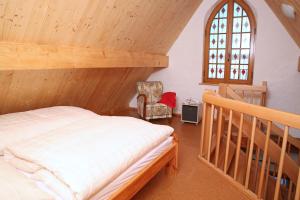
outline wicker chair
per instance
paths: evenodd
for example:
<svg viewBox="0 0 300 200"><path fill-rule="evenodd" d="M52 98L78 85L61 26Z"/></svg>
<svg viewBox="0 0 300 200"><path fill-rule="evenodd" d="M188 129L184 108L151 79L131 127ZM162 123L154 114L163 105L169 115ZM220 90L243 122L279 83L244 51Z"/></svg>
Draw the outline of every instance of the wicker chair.
<svg viewBox="0 0 300 200"><path fill-rule="evenodd" d="M167 118L172 118L172 108L171 108L164 104L160 103L159 102L163 93L163 86L162 82L158 81L149 81L147 82L138 82L137 85L137 93L138 91L137 102L138 114L144 119L148 120L152 119Z"/></svg>

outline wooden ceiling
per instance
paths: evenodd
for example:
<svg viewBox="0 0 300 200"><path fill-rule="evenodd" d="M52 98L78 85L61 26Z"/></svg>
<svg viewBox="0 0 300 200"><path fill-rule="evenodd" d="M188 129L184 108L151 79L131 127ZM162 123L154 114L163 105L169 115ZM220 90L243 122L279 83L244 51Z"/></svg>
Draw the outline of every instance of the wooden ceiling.
<svg viewBox="0 0 300 200"><path fill-rule="evenodd" d="M1 71L0 76L0 114L20 111L24 111L37 108L61 105L77 106L92 110L100 114L113 114L128 107L128 103L135 93L136 82L140 80L145 80L153 72L153 68L112 68L108 69L63 69L41 70L35 70L25 71L21 70L15 71Z"/></svg>
<svg viewBox="0 0 300 200"><path fill-rule="evenodd" d="M137 81L146 80L157 67L168 67L167 53L193 14L203 0L25 0L0 0L0 114L58 105L68 105L77 106L89 109L101 114L112 114L128 107L131 99L135 93Z"/></svg>
<svg viewBox="0 0 300 200"><path fill-rule="evenodd" d="M100 49L108 49L130 51L153 53L166 54L194 12L200 4L202 0L25 0L0 0L0 41L5 41L27 43L59 45L82 47L90 47Z"/></svg>
<svg viewBox="0 0 300 200"><path fill-rule="evenodd" d="M265 0L270 7L281 22L287 30L291 36L297 44L300 49L300 1L298 0ZM295 19L290 19L284 15L282 11L281 10L281 4L284 3L285 3L290 5L294 7L296 15Z"/></svg>

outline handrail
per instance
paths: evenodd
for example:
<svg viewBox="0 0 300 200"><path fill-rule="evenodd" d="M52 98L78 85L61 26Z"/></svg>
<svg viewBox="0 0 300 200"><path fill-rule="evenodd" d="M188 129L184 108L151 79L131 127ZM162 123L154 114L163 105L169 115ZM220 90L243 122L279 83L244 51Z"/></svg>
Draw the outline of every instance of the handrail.
<svg viewBox="0 0 300 200"><path fill-rule="evenodd" d="M218 96L217 94L205 92L203 96L203 101L218 106L225 107L232 110L239 112L242 112L248 115L255 116L266 120L280 123L298 129L300 129L300 119L299 115L282 111L277 110L264 107L250 104L239 101L229 99Z"/></svg>
<svg viewBox="0 0 300 200"><path fill-rule="evenodd" d="M291 158L287 152L288 146L288 136L289 128L293 128L300 129L300 115L285 112L247 103L240 101L225 98L213 92L205 92L203 95L203 117L200 153L199 157L204 161L212 165L213 168L220 170L218 165L221 137L227 137L226 141L225 166L227 166L227 162L231 162L228 158L228 151L232 129L231 125L237 127L239 131L235 146L235 163L231 177L233 181L242 184L247 191L255 194L257 198L263 198L266 193L266 185L269 178L270 162L276 164L277 170L274 176L276 176L275 186L274 199L278 199L282 186L282 178L289 181L288 193L289 197L296 197L296 190L299 194L299 187L298 183L300 178L299 171L299 164ZM280 124L285 127L282 137L281 146L270 139L271 135L271 129L275 122ZM248 138L250 150L246 154L242 152L241 139L244 134ZM244 172L242 181L238 180L240 168L239 161L242 154L247 156L243 159L243 166L246 167ZM256 171L255 186L252 186L249 180L252 179L251 170L254 167ZM267 129L262 129L257 126L259 120L266 123ZM229 119L228 129L221 124L225 122L220 115ZM211 143L216 142L217 148L213 155L209 155L214 151L211 151ZM263 159L259 165L257 161L260 157L258 152L263 153ZM213 123L217 123L217 133L212 132ZM223 166L221 172L228 177L227 171ZM253 161L254 148L256 160L254 165ZM218 116L218 121L214 120L214 116ZM213 134L217 134L217 137L213 137ZM217 138L213 142L211 138ZM227 134L223 131L228 130ZM220 132L222 126L222 132Z"/></svg>

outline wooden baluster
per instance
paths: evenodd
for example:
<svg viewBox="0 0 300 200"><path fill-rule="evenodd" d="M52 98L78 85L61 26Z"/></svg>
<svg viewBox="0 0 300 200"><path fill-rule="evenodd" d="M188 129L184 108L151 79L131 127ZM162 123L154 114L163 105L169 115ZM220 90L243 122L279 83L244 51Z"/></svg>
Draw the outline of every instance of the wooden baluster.
<svg viewBox="0 0 300 200"><path fill-rule="evenodd" d="M288 195L288 199L291 199L292 192L293 184L291 181L291 179L289 179ZM287 154L290 155L292 144L288 142L287 145ZM286 177L287 179L287 176Z"/></svg>
<svg viewBox="0 0 300 200"><path fill-rule="evenodd" d="M266 170L265 178L264 193L264 199L266 199L267 189L269 179L270 169L271 159L269 156L268 161L268 162Z"/></svg>
<svg viewBox="0 0 300 200"><path fill-rule="evenodd" d="M274 170L273 168L274 172L273 170L273 175L275 178L277 169L278 168L276 163L274 163ZM277 138L277 145L280 146L280 143L281 139L279 135Z"/></svg>
<svg viewBox="0 0 300 200"><path fill-rule="evenodd" d="M266 161L267 161L267 156L269 143L271 130L272 123L269 121L268 120L267 131L266 138L265 142L263 158L261 170L260 175L258 189L258 198L260 199L262 196L262 190L264 177Z"/></svg>
<svg viewBox="0 0 300 200"><path fill-rule="evenodd" d="M299 167L298 178L296 186L295 200L299 200L300 198L300 169Z"/></svg>
<svg viewBox="0 0 300 200"><path fill-rule="evenodd" d="M254 180L255 185L255 193L257 193L258 188L257 181L258 169L259 165L258 167L260 156L260 150L258 146L257 145L256 153L255 168L255 173L254 175L255 181Z"/></svg>
<svg viewBox="0 0 300 200"><path fill-rule="evenodd" d="M289 180L289 184L288 193L288 199L291 199L292 195L293 183L292 184L291 180Z"/></svg>
<svg viewBox="0 0 300 200"><path fill-rule="evenodd" d="M199 157L201 157L204 155L202 154L203 152L204 136L205 132L205 128L206 110L207 105L204 101L203 105L202 116L201 132L200 147L200 152Z"/></svg>
<svg viewBox="0 0 300 200"><path fill-rule="evenodd" d="M213 126L214 112L215 106L213 105L211 105L211 112L210 119L209 130L209 134L208 132L209 136L208 142L207 155L207 161L210 162L211 150L212 135L213 133Z"/></svg>
<svg viewBox="0 0 300 200"><path fill-rule="evenodd" d="M289 128L288 126L285 126L284 133L284 135L281 149L280 160L278 168L278 172L277 177L275 190L274 199L278 200L277 199L279 198L280 187L280 184L282 176L283 167L285 155L287 143Z"/></svg>
<svg viewBox="0 0 300 200"><path fill-rule="evenodd" d="M219 157L220 141L221 137L222 125L223 113L223 109L224 108L220 107L219 111L218 115L219 113L218 120L217 135L216 153L215 160L215 166L217 167Z"/></svg>
<svg viewBox="0 0 300 200"><path fill-rule="evenodd" d="M229 117L228 128L227 135L226 148L225 155L224 170L223 170L225 174L227 173L226 168L227 170L228 160L229 153L230 143L231 136L232 122L232 118L233 112L234 111L230 110Z"/></svg>
<svg viewBox="0 0 300 200"><path fill-rule="evenodd" d="M237 147L236 152L235 162L234 173L234 180L238 179L237 178L238 166L239 162L240 150L241 146L242 134L243 127L244 115L245 114L241 113L240 118L239 130L238 135Z"/></svg>
<svg viewBox="0 0 300 200"><path fill-rule="evenodd" d="M254 144L255 134L257 119L255 116L253 119L251 135L250 143L250 147L249 152L247 164L246 175L245 185L246 189L248 189L249 183L250 172L252 159L253 155L253 150Z"/></svg>

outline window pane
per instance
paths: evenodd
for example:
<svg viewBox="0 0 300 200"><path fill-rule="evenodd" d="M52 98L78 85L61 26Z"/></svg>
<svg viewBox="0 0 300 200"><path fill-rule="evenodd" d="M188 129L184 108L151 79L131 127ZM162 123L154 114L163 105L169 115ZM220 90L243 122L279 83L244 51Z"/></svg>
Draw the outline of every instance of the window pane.
<svg viewBox="0 0 300 200"><path fill-rule="evenodd" d="M225 50L226 46L226 34L219 34L219 39L218 48L224 48Z"/></svg>
<svg viewBox="0 0 300 200"><path fill-rule="evenodd" d="M219 33L226 33L227 31L227 19L219 19Z"/></svg>
<svg viewBox="0 0 300 200"><path fill-rule="evenodd" d="M218 50L218 63L220 64L225 63L225 49L223 50Z"/></svg>
<svg viewBox="0 0 300 200"><path fill-rule="evenodd" d="M233 34L232 37L232 48L240 48L240 43L241 43L240 39L241 35L239 34Z"/></svg>
<svg viewBox="0 0 300 200"><path fill-rule="evenodd" d="M248 78L248 65L241 65L240 68L240 72L239 79L242 80L247 80Z"/></svg>
<svg viewBox="0 0 300 200"><path fill-rule="evenodd" d="M242 14L243 10L242 10L241 6L236 3L234 3L234 17L238 17L242 16Z"/></svg>
<svg viewBox="0 0 300 200"><path fill-rule="evenodd" d="M227 18L227 14L228 10L227 7L228 7L226 3L221 10L219 12L219 18Z"/></svg>
<svg viewBox="0 0 300 200"><path fill-rule="evenodd" d="M238 49L236 50L232 50L231 60L231 64L239 64L240 52L240 50Z"/></svg>
<svg viewBox="0 0 300 200"><path fill-rule="evenodd" d="M216 78L216 65L212 64L209 64L209 69L208 78Z"/></svg>
<svg viewBox="0 0 300 200"><path fill-rule="evenodd" d="M242 32L250 32L251 31L249 19L248 17L243 17L243 21Z"/></svg>
<svg viewBox="0 0 300 200"><path fill-rule="evenodd" d="M243 33L242 36L242 48L250 48L250 33Z"/></svg>
<svg viewBox="0 0 300 200"><path fill-rule="evenodd" d="M209 63L216 63L217 58L216 60L217 56L217 50L210 50L209 56L210 55L209 59Z"/></svg>
<svg viewBox="0 0 300 200"><path fill-rule="evenodd" d="M234 80L238 80L239 66L237 65L231 65L230 75L230 79Z"/></svg>
<svg viewBox="0 0 300 200"><path fill-rule="evenodd" d="M212 23L210 33L218 33L218 19L214 19Z"/></svg>
<svg viewBox="0 0 300 200"><path fill-rule="evenodd" d="M224 70L225 72L224 68L225 69L224 65L218 65L217 74L217 78L219 79L223 79L224 77Z"/></svg>
<svg viewBox="0 0 300 200"><path fill-rule="evenodd" d="M233 21L233 32L236 33L240 33L241 32L241 28L242 18L238 17L240 18L234 18Z"/></svg>
<svg viewBox="0 0 300 200"><path fill-rule="evenodd" d="M249 64L249 60L250 50L248 49L242 49L241 52L240 64Z"/></svg>
<svg viewBox="0 0 300 200"><path fill-rule="evenodd" d="M217 47L217 42L218 38L217 40L217 35L210 35L210 46L211 50L212 48L216 49Z"/></svg>

